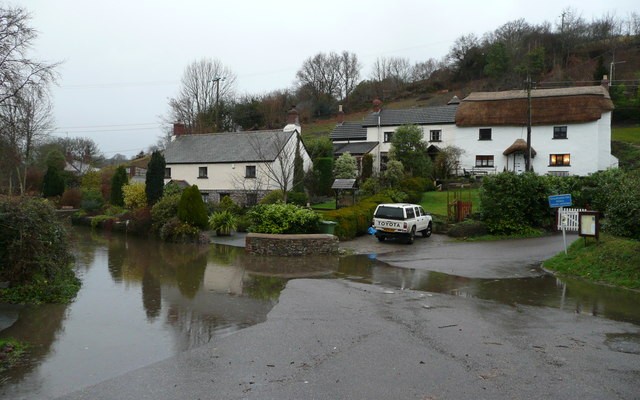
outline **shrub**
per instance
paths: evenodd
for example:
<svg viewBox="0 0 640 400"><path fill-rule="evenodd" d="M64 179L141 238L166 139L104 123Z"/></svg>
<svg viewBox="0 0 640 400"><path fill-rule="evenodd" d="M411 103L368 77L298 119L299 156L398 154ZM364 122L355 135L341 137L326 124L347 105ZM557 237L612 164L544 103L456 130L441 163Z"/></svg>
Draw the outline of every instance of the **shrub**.
<svg viewBox="0 0 640 400"><path fill-rule="evenodd" d="M288 192L288 197L287 195L288 202L297 205L302 206L306 206L307 202L308 204L308 199L307 195L303 192Z"/></svg>
<svg viewBox="0 0 640 400"><path fill-rule="evenodd" d="M131 212L121 217L121 220L129 220L129 224L127 228L127 231L136 235L143 236L148 236L151 230L152 226L152 221L151 212L148 207L143 207L134 210Z"/></svg>
<svg viewBox="0 0 640 400"><path fill-rule="evenodd" d="M61 206L67 206L75 208L79 208L81 206L82 194L81 190L77 188L66 189L62 196L60 203Z"/></svg>
<svg viewBox="0 0 640 400"><path fill-rule="evenodd" d="M177 217L178 210L178 206L181 196L178 192L170 195L166 194L151 208L152 228L154 232L159 232L162 227L171 219Z"/></svg>
<svg viewBox="0 0 640 400"><path fill-rule="evenodd" d="M233 214L237 215L241 213L241 207L234 202L231 198L230 196L226 196L222 198L220 202L216 208L220 211L227 211Z"/></svg>
<svg viewBox="0 0 640 400"><path fill-rule="evenodd" d="M620 181L618 186L610 192L609 201L605 210L606 222L606 229L611 233L615 235L640 240L640 173L627 173Z"/></svg>
<svg viewBox="0 0 640 400"><path fill-rule="evenodd" d="M483 222L479 221L471 220L466 220L452 226L448 231L448 235L454 237L467 237L480 236L488 234L488 230L486 226Z"/></svg>
<svg viewBox="0 0 640 400"><path fill-rule="evenodd" d="M323 216L327 219L337 222L335 229L335 234L342 240L347 240L352 239L357 236L366 234L368 229L371 224L373 217L373 213L378 204L383 203L389 203L394 201L385 194L378 194L362 200L354 206L348 207L326 212Z"/></svg>
<svg viewBox="0 0 640 400"><path fill-rule="evenodd" d="M209 227L216 232L218 236L227 236L231 234L231 231L236 229L237 225L237 220L235 216L232 212L225 210L216 212L209 217Z"/></svg>
<svg viewBox="0 0 640 400"><path fill-rule="evenodd" d="M249 215L242 215L238 217L237 218L236 227L236 231L239 232L248 232L252 224L252 221Z"/></svg>
<svg viewBox="0 0 640 400"><path fill-rule="evenodd" d="M318 231L318 225L321 217L314 211L291 204L275 203L277 204L262 204L256 206L248 213L253 223L250 229L253 232L275 234L291 234L314 233Z"/></svg>
<svg viewBox="0 0 640 400"><path fill-rule="evenodd" d="M274 190L270 192L265 196L264 196L260 202L260 204L274 204L279 202L283 202L284 200L283 192L280 190Z"/></svg>
<svg viewBox="0 0 640 400"><path fill-rule="evenodd" d="M196 227L181 221L176 217L174 217L167 221L160 230L160 236L162 240L179 243L189 243L196 242L199 237L200 230Z"/></svg>
<svg viewBox="0 0 640 400"><path fill-rule="evenodd" d="M141 183L130 183L122 187L124 199L124 204L126 208L132 210L144 207L147 205L147 201L145 189L145 184Z"/></svg>
<svg viewBox="0 0 640 400"><path fill-rule="evenodd" d="M64 228L57 218L51 205L44 200L32 198L18 198L0 197L0 261L0 281L10 281L11 288L0 290L1 298L6 301L19 302L66 302L75 295L80 285L71 268L72 256L69 249L69 242Z"/></svg>
<svg viewBox="0 0 640 400"><path fill-rule="evenodd" d="M146 196L149 206L153 206L163 195L165 170L166 163L164 157L160 152L156 150L152 154L149 162L147 166L147 171L145 181L145 190Z"/></svg>
<svg viewBox="0 0 640 400"><path fill-rule="evenodd" d="M192 185L192 186L184 190L181 196L178 206L178 217L181 221L200 228L206 228L208 225L208 215L207 210L197 185Z"/></svg>
<svg viewBox="0 0 640 400"><path fill-rule="evenodd" d="M102 195L98 190L94 189L84 190L82 192L81 208L90 214L94 214L100 211L104 205L104 201Z"/></svg>
<svg viewBox="0 0 640 400"><path fill-rule="evenodd" d="M44 197L53 197L58 196L63 194L65 186L63 178L59 170L55 167L52 166L48 168L46 173L43 179L43 189L42 189Z"/></svg>
<svg viewBox="0 0 640 400"><path fill-rule="evenodd" d="M311 190L317 195L333 195L331 188L333 180L333 157L321 157L314 161L314 165L313 170L316 178L315 187Z"/></svg>

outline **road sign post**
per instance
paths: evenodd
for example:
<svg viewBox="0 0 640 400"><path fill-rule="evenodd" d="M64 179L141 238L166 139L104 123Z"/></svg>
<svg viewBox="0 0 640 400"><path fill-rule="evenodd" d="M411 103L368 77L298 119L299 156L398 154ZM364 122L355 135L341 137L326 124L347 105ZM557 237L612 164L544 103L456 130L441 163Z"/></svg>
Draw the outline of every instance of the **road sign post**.
<svg viewBox="0 0 640 400"><path fill-rule="evenodd" d="M571 194L562 194L560 195L555 195L549 196L548 200L550 208L558 208L558 212L560 216L561 220L561 225L563 237L564 247L565 254L567 254L566 229L567 221L567 215L563 213L563 208L572 206L572 199Z"/></svg>

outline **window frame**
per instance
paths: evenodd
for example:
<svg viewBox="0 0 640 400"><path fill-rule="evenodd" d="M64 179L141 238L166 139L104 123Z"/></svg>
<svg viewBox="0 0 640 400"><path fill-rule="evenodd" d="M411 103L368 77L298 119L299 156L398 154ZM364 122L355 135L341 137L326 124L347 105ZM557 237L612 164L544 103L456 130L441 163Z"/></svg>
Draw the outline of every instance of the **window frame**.
<svg viewBox="0 0 640 400"><path fill-rule="evenodd" d="M202 166L198 167L198 179L208 179L208 167L206 166Z"/></svg>
<svg viewBox="0 0 640 400"><path fill-rule="evenodd" d="M475 168L494 168L495 166L495 159L494 155L476 155L475 160Z"/></svg>
<svg viewBox="0 0 640 400"><path fill-rule="evenodd" d="M257 170L256 165L249 165L245 166L245 178L250 179L254 179L256 178ZM252 171L252 173L249 172Z"/></svg>
<svg viewBox="0 0 640 400"><path fill-rule="evenodd" d="M171 179L171 168L169 167L165 167L164 176L165 179Z"/></svg>
<svg viewBox="0 0 640 400"><path fill-rule="evenodd" d="M492 140L492 128L479 128L479 135L478 140L481 141L488 141ZM488 133L488 138L487 136Z"/></svg>
<svg viewBox="0 0 640 400"><path fill-rule="evenodd" d="M571 157L570 153L555 153L549 155L549 166L552 167L570 167L571 165Z"/></svg>
<svg viewBox="0 0 640 400"><path fill-rule="evenodd" d="M553 129L553 137L551 137L555 140L559 140L568 139L568 127L566 126L554 126Z"/></svg>
<svg viewBox="0 0 640 400"><path fill-rule="evenodd" d="M442 140L442 130L440 129L436 130L430 130L430 142L441 142ZM434 134L437 134L437 138L434 138Z"/></svg>
<svg viewBox="0 0 640 400"><path fill-rule="evenodd" d="M390 143L393 139L394 133L396 132L392 131L386 131L388 132L384 132L384 143Z"/></svg>

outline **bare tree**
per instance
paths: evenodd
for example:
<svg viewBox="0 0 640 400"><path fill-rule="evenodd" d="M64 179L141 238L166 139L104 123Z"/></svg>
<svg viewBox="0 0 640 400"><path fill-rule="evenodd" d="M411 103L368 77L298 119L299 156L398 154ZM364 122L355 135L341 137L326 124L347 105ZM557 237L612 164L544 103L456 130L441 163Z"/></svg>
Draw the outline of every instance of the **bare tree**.
<svg viewBox="0 0 640 400"><path fill-rule="evenodd" d="M55 80L55 68L57 63L50 64L31 59L27 55L37 37L37 31L29 26L30 14L21 8L11 8L0 5L0 105L7 101L26 88L37 91L46 90L49 84Z"/></svg>
<svg viewBox="0 0 640 400"><path fill-rule="evenodd" d="M339 74L341 82L342 95L342 99L346 101L351 93L359 82L360 77L360 73L362 66L355 53L351 53L347 51L343 51L340 56L340 61Z"/></svg>
<svg viewBox="0 0 640 400"><path fill-rule="evenodd" d="M294 179L295 169L296 149L302 146L299 134L295 133L292 137L292 132L271 132L269 133L263 133L249 134L248 139L249 144L258 157L263 162L259 164L258 168L263 175L267 177L267 188L272 181L283 193L283 199L286 204L287 200L287 192L292 188Z"/></svg>
<svg viewBox="0 0 640 400"><path fill-rule="evenodd" d="M416 82L428 79L439 67L438 63L435 59L431 58L424 62L419 62L415 63L411 70L411 82Z"/></svg>
<svg viewBox="0 0 640 400"><path fill-rule="evenodd" d="M181 121L185 124L188 133L203 133L210 132L214 129L219 129L218 114L218 109L223 102L230 102L233 98L236 79L236 75L218 60L205 58L190 64L186 67L181 80L181 88L178 96L169 100L170 112L170 122Z"/></svg>
<svg viewBox="0 0 640 400"><path fill-rule="evenodd" d="M374 63L372 73L372 79L382 86L382 92L396 92L403 88L404 85L410 82L412 69L409 60L405 58L395 57L378 57Z"/></svg>
<svg viewBox="0 0 640 400"><path fill-rule="evenodd" d="M337 54L333 52L326 54L321 52L312 57L307 58L300 69L296 74L299 87L307 87L312 93L314 98L319 98L322 96L336 97L340 96L341 88L341 78L340 73L341 57Z"/></svg>

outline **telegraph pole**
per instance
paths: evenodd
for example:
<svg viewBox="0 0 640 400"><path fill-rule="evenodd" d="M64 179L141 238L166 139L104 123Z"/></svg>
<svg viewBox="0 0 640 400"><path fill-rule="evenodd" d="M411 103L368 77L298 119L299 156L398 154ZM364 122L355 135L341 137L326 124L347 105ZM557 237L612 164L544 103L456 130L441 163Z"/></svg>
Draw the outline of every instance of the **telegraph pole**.
<svg viewBox="0 0 640 400"><path fill-rule="evenodd" d="M531 171L531 141L532 119L531 91L532 82L531 81L530 75L527 75L526 86L527 92L528 108L527 133L525 161L525 171L527 172Z"/></svg>

